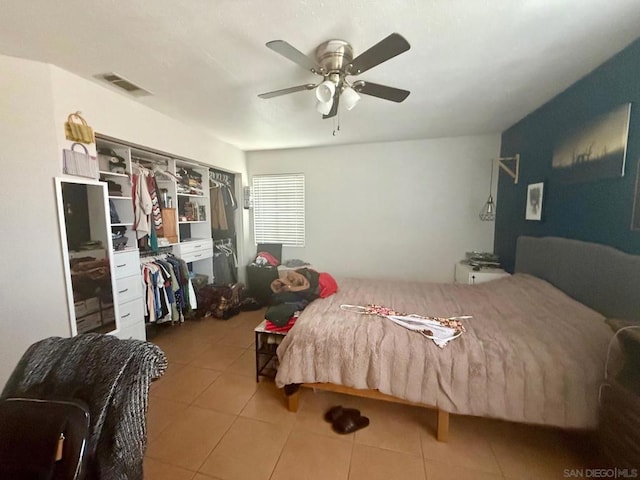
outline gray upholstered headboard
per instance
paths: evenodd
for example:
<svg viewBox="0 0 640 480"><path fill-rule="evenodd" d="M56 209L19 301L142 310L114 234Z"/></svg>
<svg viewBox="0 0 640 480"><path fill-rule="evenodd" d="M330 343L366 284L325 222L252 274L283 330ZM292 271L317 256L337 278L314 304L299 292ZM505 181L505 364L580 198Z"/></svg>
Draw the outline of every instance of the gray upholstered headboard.
<svg viewBox="0 0 640 480"><path fill-rule="evenodd" d="M527 273L547 281L577 300L608 317L635 320L640 320L640 256L628 254L608 246L576 240L554 237L543 237L539 238L522 236L517 239L515 273Z"/></svg>

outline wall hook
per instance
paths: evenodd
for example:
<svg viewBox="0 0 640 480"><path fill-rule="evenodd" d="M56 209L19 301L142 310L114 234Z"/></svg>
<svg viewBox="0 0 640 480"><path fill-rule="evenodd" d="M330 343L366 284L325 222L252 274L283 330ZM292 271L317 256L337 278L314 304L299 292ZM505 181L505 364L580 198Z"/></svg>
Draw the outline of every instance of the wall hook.
<svg viewBox="0 0 640 480"><path fill-rule="evenodd" d="M503 169L507 174L513 178L515 184L517 184L519 179L519 167L520 155L516 154L515 156L509 157L499 157L498 160L499 167ZM503 162L513 162L515 168L511 168Z"/></svg>

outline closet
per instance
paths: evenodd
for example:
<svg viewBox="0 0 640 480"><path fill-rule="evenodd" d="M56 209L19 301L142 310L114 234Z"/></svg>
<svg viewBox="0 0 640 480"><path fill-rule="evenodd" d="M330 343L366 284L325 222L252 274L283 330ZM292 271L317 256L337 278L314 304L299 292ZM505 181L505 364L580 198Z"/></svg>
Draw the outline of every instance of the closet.
<svg viewBox="0 0 640 480"><path fill-rule="evenodd" d="M119 276L117 268L126 259L135 261L139 290L136 294L138 308L126 318L136 318L135 325L153 322L154 317L165 321L170 317L149 315L149 304L146 300L148 284L144 282L145 265L153 255L169 255L183 261L190 277L206 278L206 283L224 284L237 282L236 230L235 219L238 206L235 193L235 175L197 162L102 135L96 133L96 140L101 181L107 184L109 193L110 223L117 290L131 292L128 285L120 288L121 279L130 278ZM141 221L142 214L148 215L149 222Z"/></svg>

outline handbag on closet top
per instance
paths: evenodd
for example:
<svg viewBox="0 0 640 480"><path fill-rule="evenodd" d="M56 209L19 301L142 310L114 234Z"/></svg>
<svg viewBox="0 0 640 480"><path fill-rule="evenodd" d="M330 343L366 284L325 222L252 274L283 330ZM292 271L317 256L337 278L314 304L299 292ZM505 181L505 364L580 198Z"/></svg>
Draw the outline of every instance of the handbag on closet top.
<svg viewBox="0 0 640 480"><path fill-rule="evenodd" d="M67 122L65 122L65 136L67 140L71 140L75 142L80 142L89 144L95 142L95 135L92 127L90 127L79 111L68 115Z"/></svg>
<svg viewBox="0 0 640 480"><path fill-rule="evenodd" d="M73 143L70 149L63 149L63 171L67 174L81 176L96 179L100 178L99 167L97 158L90 156L87 147L80 143ZM78 151L74 149L78 146L82 148L85 151Z"/></svg>

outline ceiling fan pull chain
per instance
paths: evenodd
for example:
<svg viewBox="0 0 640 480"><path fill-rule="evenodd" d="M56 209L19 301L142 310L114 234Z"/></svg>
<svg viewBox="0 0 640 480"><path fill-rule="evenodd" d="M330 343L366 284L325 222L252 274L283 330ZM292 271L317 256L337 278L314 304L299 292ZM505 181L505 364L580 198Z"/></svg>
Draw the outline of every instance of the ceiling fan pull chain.
<svg viewBox="0 0 640 480"><path fill-rule="evenodd" d="M334 117L334 125L333 136L336 136L338 132L339 134L340 128L340 114L338 110L338 113L336 117Z"/></svg>

